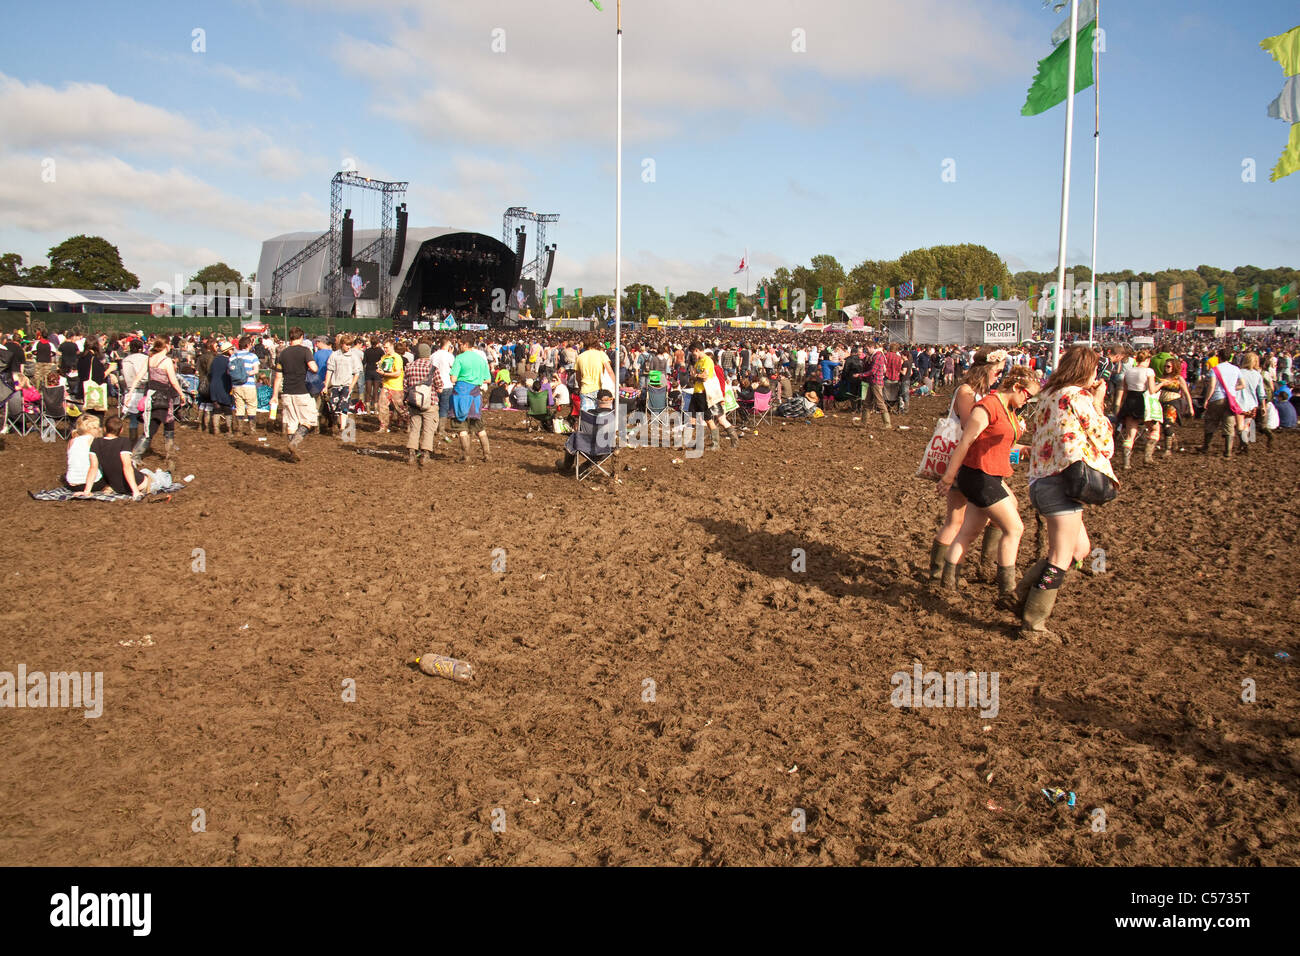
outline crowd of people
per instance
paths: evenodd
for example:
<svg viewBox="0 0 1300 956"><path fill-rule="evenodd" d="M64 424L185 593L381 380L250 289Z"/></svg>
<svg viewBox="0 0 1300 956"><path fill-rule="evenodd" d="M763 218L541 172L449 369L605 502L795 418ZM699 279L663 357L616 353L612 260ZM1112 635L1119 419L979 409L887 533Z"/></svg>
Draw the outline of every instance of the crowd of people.
<svg viewBox="0 0 1300 956"><path fill-rule="evenodd" d="M1025 635L1042 635L1060 587L1091 552L1082 503L1103 500L1132 462L1139 437L1147 466L1172 455L1176 425L1202 419L1201 453L1247 453L1260 438L1271 451L1276 431L1295 428L1300 399L1292 390L1300 352L1288 339L1209 340L1174 335L1147 349L1121 343L1069 346L1052 369L1050 345L1008 347L904 346L872 340L842 341L825 334L802 337L724 333L687 342L672 334L633 333L618 352L598 337L497 332L458 337L446 331L319 337L312 342L296 327L286 336L146 336L8 335L0 345L0 386L8 424L14 402L26 405L35 381L84 405L67 444L66 486L85 496L106 488L139 498L172 464L178 410L190 407L200 429L234 438L254 433L263 421L283 432L295 461L312 431L354 441L357 416L374 417L380 434L406 430L407 461L420 468L453 441L466 462L477 445L484 461L492 457L483 408L517 408L531 426L572 433L584 416L608 422L616 400L633 409L672 407L710 437L713 451L741 442L738 425L758 408L803 419L846 404L868 428L878 413L882 427L892 428L891 414L906 414L912 397L952 387L948 416L961 435L937 484L946 509L930 550L929 577L942 588L958 588L962 569L982 533L978 564L992 567L1000 606L1020 611ZM1005 481L1022 455L1028 461L1029 501L1046 522L1049 552L1017 580L1015 563L1024 529L1017 500ZM161 432L164 471L145 469L142 462ZM571 435L559 467L571 467L577 450ZM91 405L87 396L106 392L112 401Z"/></svg>

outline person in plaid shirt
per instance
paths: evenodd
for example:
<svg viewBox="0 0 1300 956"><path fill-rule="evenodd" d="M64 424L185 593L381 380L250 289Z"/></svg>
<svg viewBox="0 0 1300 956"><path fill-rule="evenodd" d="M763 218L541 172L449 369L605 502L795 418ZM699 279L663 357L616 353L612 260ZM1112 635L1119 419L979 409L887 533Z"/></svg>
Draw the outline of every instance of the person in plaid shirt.
<svg viewBox="0 0 1300 956"><path fill-rule="evenodd" d="M874 346L869 360L864 379L868 386L868 399L862 413L863 428L869 426L872 411L878 411L882 414L886 430L892 428L889 412L884 397L884 383L886 379L887 361L886 352L878 346Z"/></svg>
<svg viewBox="0 0 1300 956"><path fill-rule="evenodd" d="M431 360L432 349L430 343L422 341L416 346L416 359L406 365L403 383L405 394L409 395L413 387L427 384L431 385L431 400L426 408L420 409L408 404L409 422L407 446L409 463L423 467L425 460L433 458L435 437L439 423L439 403L438 398L446 384L439 369Z"/></svg>

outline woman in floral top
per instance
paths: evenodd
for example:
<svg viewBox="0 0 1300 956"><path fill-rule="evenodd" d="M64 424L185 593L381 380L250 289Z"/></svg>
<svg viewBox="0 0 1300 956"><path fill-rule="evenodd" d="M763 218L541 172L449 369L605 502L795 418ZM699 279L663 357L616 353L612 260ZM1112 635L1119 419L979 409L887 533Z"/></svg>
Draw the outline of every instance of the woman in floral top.
<svg viewBox="0 0 1300 956"><path fill-rule="evenodd" d="M1092 548L1083 520L1083 504L1065 494L1063 472L1075 462L1082 461L1117 483L1110 461L1115 451L1112 427L1104 414L1106 386L1097 376L1098 354L1083 344L1064 351L1058 368L1042 389L1037 407L1026 425L1032 433L1028 478L1031 504L1043 515L1048 531L1048 556L1029 568L1022 580L1022 590L1026 592L1022 615L1022 636L1031 637L1048 633L1045 626L1069 567L1079 567Z"/></svg>

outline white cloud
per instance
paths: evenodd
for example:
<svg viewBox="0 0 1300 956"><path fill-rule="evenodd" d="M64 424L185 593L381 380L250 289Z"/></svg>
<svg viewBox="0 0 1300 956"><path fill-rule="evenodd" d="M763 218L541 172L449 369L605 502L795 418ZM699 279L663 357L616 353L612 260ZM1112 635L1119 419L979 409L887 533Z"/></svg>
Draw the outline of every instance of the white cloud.
<svg viewBox="0 0 1300 956"><path fill-rule="evenodd" d="M1023 71L1025 59L999 11L953 0L826 0L799 7L786 0L749 0L740 16L735 5L689 0L657 0L652 4L630 4L624 11L625 133L632 140L688 133L703 113L727 113L807 120L828 106L824 82L888 79L922 94L959 95ZM346 71L373 84L376 110L430 138L489 143L607 138L614 105L613 11L601 15L577 2L567 5L511 0L490 4L367 3L328 4L390 11L388 41L378 43L339 36L334 55ZM807 53L793 52L793 31L804 31ZM506 50L493 53L494 38Z"/></svg>
<svg viewBox="0 0 1300 956"><path fill-rule="evenodd" d="M301 93L295 81L281 74L265 71L238 68L225 64L219 64L211 68L214 72L229 79L242 89L249 91L287 96L296 99L301 99Z"/></svg>

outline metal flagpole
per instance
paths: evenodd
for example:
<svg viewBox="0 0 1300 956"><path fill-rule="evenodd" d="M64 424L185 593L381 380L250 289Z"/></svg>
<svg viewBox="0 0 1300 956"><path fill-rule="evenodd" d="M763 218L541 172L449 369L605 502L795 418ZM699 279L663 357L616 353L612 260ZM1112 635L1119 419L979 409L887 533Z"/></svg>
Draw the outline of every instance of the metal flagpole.
<svg viewBox="0 0 1300 956"><path fill-rule="evenodd" d="M622 117L623 59L623 37L621 27L621 0L617 1L617 25L616 44L617 48L616 117L616 224L615 251L615 321L614 398L615 422L619 422L621 373L621 267L622 169Z"/></svg>
<svg viewBox="0 0 1300 956"><path fill-rule="evenodd" d="M1100 138L1100 45L1096 38L1100 33L1101 0L1097 0L1096 29L1094 36L1095 127L1094 132L1094 179L1091 275L1091 301L1089 328L1089 342L1090 348L1094 343L1094 326L1098 300L1096 267L1097 251Z"/></svg>
<svg viewBox="0 0 1300 956"><path fill-rule="evenodd" d="M1053 373L1059 366L1065 290L1066 249L1068 226L1072 141L1074 114L1075 76L1077 55L1078 0L1071 0L1071 26L1069 46L1063 174L1062 194L1058 256L1058 272L1055 309L1055 331L1053 347Z"/></svg>

